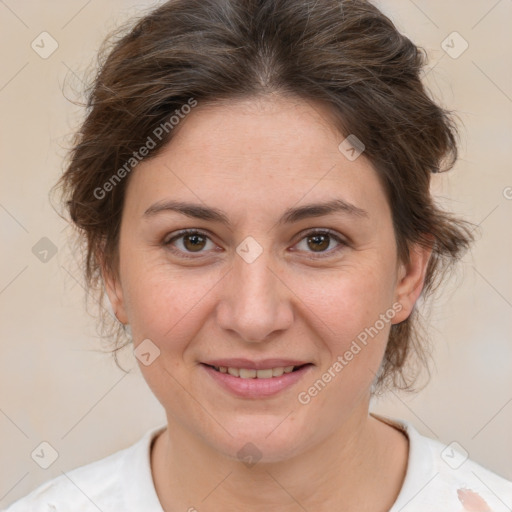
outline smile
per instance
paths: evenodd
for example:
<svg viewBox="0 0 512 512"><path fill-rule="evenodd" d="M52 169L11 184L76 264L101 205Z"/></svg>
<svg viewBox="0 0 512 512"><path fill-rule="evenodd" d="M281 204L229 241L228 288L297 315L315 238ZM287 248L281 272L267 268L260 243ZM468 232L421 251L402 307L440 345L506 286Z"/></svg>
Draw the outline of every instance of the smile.
<svg viewBox="0 0 512 512"><path fill-rule="evenodd" d="M211 366L217 371L221 373L226 373L232 376L244 379L267 379L276 377L280 377L284 374L290 373L305 365L297 366L290 365L292 366L278 367L258 370L254 369L219 366Z"/></svg>
<svg viewBox="0 0 512 512"><path fill-rule="evenodd" d="M251 399L261 399L274 396L283 391L290 388L296 384L315 367L310 363L298 365L278 366L274 366L270 368L259 369L228 366L219 366L202 363L198 366L203 369L208 377L223 391L240 398Z"/></svg>

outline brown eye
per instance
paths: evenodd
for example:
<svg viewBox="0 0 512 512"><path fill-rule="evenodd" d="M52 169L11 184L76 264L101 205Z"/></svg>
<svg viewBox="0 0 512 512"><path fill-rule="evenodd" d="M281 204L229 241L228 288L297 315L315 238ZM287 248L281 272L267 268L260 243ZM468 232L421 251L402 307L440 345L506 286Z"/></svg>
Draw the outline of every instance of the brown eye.
<svg viewBox="0 0 512 512"><path fill-rule="evenodd" d="M193 252L199 251L204 248L205 242L205 237L199 234L191 234L183 236L183 244L186 249Z"/></svg>
<svg viewBox="0 0 512 512"><path fill-rule="evenodd" d="M194 256L187 256L187 253L200 253L205 252L203 249L207 248L208 242L214 247L213 243L207 235L199 231L193 230L183 231L175 236L163 242L163 245L169 248L174 253L185 258Z"/></svg>
<svg viewBox="0 0 512 512"><path fill-rule="evenodd" d="M315 231L307 233L301 240L298 245L303 244L304 249L298 249L311 253L317 253L318 256L313 255L312 258L319 257L330 256L347 246L348 244L338 236L329 230L323 230L321 231ZM328 250L333 241L339 245L333 249Z"/></svg>
<svg viewBox="0 0 512 512"><path fill-rule="evenodd" d="M322 251L326 250L329 246L330 240L330 236L327 234L315 234L307 237L308 243L308 247L312 248L315 251Z"/></svg>

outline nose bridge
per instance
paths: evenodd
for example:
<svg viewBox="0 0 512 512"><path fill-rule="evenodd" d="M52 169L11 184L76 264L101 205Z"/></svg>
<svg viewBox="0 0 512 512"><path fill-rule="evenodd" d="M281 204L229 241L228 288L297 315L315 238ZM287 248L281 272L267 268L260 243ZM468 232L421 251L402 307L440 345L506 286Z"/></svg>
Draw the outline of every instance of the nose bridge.
<svg viewBox="0 0 512 512"><path fill-rule="evenodd" d="M262 239L259 243L254 237L247 237L236 249L237 254L235 256L228 286L220 307L218 318L221 327L227 330L235 331L242 340L252 342L265 341L273 332L286 329L292 321L292 314L287 296L287 289L276 275L276 264L273 260L271 248L263 247Z"/></svg>

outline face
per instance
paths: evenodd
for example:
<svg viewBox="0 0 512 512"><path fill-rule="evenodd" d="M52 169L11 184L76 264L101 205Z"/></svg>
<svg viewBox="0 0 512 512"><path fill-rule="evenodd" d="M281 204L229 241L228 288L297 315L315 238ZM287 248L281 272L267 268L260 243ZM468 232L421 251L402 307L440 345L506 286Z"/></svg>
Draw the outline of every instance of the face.
<svg viewBox="0 0 512 512"><path fill-rule="evenodd" d="M421 290L428 254L416 249L407 267L398 262L390 207L377 174L363 154L353 161L337 148L345 137L336 131L326 106L297 99L270 97L208 106L198 105L182 122L174 138L157 157L139 164L131 175L126 194L119 242L120 262L117 277L106 276L107 292L119 319L131 326L135 348L150 354L140 367L146 381L167 412L168 421L208 448L235 459L247 442L255 445L264 461L284 460L303 452L326 439L353 419L367 416L371 385L381 363L391 325L407 318ZM330 211L306 206L329 204L337 206ZM181 212L173 208L179 203L196 205Z"/></svg>

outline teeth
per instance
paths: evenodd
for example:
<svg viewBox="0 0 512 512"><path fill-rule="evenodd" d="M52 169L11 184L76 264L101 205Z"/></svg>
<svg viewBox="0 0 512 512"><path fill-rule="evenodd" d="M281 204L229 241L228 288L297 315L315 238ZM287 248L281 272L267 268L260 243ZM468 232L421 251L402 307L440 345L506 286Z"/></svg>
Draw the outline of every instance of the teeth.
<svg viewBox="0 0 512 512"><path fill-rule="evenodd" d="M272 378L273 374L273 369L268 369L258 370L254 373L256 373L257 378L261 379L265 379Z"/></svg>
<svg viewBox="0 0 512 512"><path fill-rule="evenodd" d="M266 379L274 377L279 377L286 373L291 373L295 367L293 366L280 367L265 369L258 370L252 369L238 368L232 367L219 367L213 366L216 370L222 373L227 373L232 376L241 378L246 379L252 379L257 378L262 379Z"/></svg>
<svg viewBox="0 0 512 512"><path fill-rule="evenodd" d="M250 379L257 377L257 370L253 369L245 369L241 368L240 370L239 368L239 377L245 379L252 378Z"/></svg>
<svg viewBox="0 0 512 512"><path fill-rule="evenodd" d="M281 376L284 372L284 368L282 367L278 367L280 368L273 368L272 371L272 375L273 377L277 377Z"/></svg>

